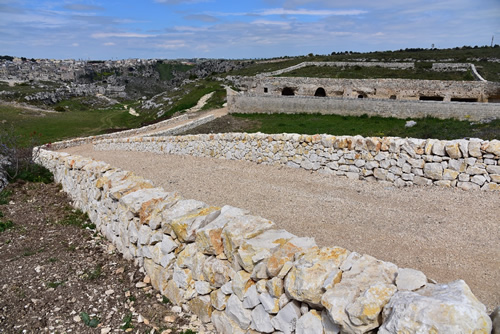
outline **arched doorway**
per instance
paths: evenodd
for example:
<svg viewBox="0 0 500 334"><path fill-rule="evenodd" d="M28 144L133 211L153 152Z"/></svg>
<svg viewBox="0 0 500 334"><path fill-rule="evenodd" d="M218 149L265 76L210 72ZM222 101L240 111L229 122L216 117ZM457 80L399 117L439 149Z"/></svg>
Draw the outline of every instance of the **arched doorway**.
<svg viewBox="0 0 500 334"><path fill-rule="evenodd" d="M314 96L319 97L326 97L326 92L324 88L320 87L316 90L316 91L314 95Z"/></svg>
<svg viewBox="0 0 500 334"><path fill-rule="evenodd" d="M293 89L289 87L284 87L282 91L282 95L287 96L294 96L295 94L295 93Z"/></svg>

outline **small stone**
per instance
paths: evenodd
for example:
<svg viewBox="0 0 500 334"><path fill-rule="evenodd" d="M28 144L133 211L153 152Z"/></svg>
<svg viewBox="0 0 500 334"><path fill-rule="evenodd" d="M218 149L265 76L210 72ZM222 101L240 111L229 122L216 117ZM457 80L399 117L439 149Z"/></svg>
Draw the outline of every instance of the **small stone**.
<svg viewBox="0 0 500 334"><path fill-rule="evenodd" d="M182 313L182 308L179 306L173 306L171 309L172 312L175 313Z"/></svg>
<svg viewBox="0 0 500 334"><path fill-rule="evenodd" d="M147 286L147 284L143 282L139 282L134 285L138 288L143 288Z"/></svg>
<svg viewBox="0 0 500 334"><path fill-rule="evenodd" d="M426 285L427 281L426 275L420 271L412 269L406 268L399 268L396 279L396 285L399 290L404 290L413 291L418 289Z"/></svg>
<svg viewBox="0 0 500 334"><path fill-rule="evenodd" d="M143 280L144 283L149 284L151 283L151 278L147 275L146 275Z"/></svg>
<svg viewBox="0 0 500 334"><path fill-rule="evenodd" d="M107 327L103 327L105 328L101 328L101 334L107 334L111 332L111 328Z"/></svg>
<svg viewBox="0 0 500 334"><path fill-rule="evenodd" d="M106 296L107 294L108 296L113 294L114 292L114 290L110 289L108 290L106 290L105 292Z"/></svg>
<svg viewBox="0 0 500 334"><path fill-rule="evenodd" d="M125 268L123 267L118 268L115 272L117 274L125 273L124 272Z"/></svg>
<svg viewBox="0 0 500 334"><path fill-rule="evenodd" d="M73 317L73 321L78 322L82 321L81 320L80 316L78 315L77 315Z"/></svg>
<svg viewBox="0 0 500 334"><path fill-rule="evenodd" d="M163 320L165 321L163 322L170 323L174 323L176 321L177 317L174 315L167 315L169 316L165 316Z"/></svg>

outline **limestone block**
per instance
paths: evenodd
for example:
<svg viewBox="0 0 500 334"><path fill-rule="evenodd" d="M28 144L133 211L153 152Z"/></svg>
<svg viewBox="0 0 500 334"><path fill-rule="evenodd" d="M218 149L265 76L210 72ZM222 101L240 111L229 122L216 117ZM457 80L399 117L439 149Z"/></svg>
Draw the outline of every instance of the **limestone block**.
<svg viewBox="0 0 500 334"><path fill-rule="evenodd" d="M481 186L486 182L486 178L482 175L474 175L471 179L470 181L473 183L477 184L477 185Z"/></svg>
<svg viewBox="0 0 500 334"><path fill-rule="evenodd" d="M119 202L122 207L127 210L140 217L141 223L147 223L145 219L149 216L147 212L159 202L170 196L171 194L166 192L159 188L151 188L147 189L140 189L129 193L120 198Z"/></svg>
<svg viewBox="0 0 500 334"><path fill-rule="evenodd" d="M237 250L244 241L253 238L270 229L274 226L274 223L266 219L257 216L245 215L233 219L226 224L222 232L222 238L224 249L224 253L228 259L234 259L237 254Z"/></svg>
<svg viewBox="0 0 500 334"><path fill-rule="evenodd" d="M256 283L252 280L251 279L251 275L247 272L242 270L235 273L232 280L232 291L242 302L245 294L250 287Z"/></svg>
<svg viewBox="0 0 500 334"><path fill-rule="evenodd" d="M140 245L144 245L149 244L150 239L152 234L152 232L151 228L147 225L141 225L139 230L138 233L138 244Z"/></svg>
<svg viewBox="0 0 500 334"><path fill-rule="evenodd" d="M194 210L183 216L172 220L169 225L171 226L178 239L182 242L195 242L196 231L201 228L213 221L220 213L220 207L205 207L205 208Z"/></svg>
<svg viewBox="0 0 500 334"><path fill-rule="evenodd" d="M165 198L161 201L157 202L155 206L152 206L150 212L143 211L145 221L148 221L149 226L154 230L159 229L162 225L164 213L166 212L174 205L180 200L182 199L180 195L176 192L172 192L169 197ZM169 235L171 231L162 231L164 232L168 232Z"/></svg>
<svg viewBox="0 0 500 334"><path fill-rule="evenodd" d="M290 261L293 260L295 253L309 249L317 246L313 238L298 238L298 237L290 240L284 244L273 253L269 258L267 262L267 269L269 277L273 277L278 276L284 267L285 264ZM285 273L286 274L291 267L291 263ZM281 278L285 277L283 275Z"/></svg>
<svg viewBox="0 0 500 334"><path fill-rule="evenodd" d="M284 290L284 283L282 279L278 277L274 277L266 282L266 289L269 294L274 297L277 298L283 294Z"/></svg>
<svg viewBox="0 0 500 334"><path fill-rule="evenodd" d="M246 334L247 331L240 328L241 327L224 312L220 311L213 311L211 319L213 324L216 329L217 333L224 334Z"/></svg>
<svg viewBox="0 0 500 334"><path fill-rule="evenodd" d="M165 255L161 258L161 259L159 264L164 268L169 268L174 262L176 258L174 253L170 253Z"/></svg>
<svg viewBox="0 0 500 334"><path fill-rule="evenodd" d="M486 307L478 301L464 281L460 280L448 284L428 285L422 289L415 292L405 291L398 291L386 306L383 313L383 324L379 330L379 334L400 333L428 333L432 332L439 333L490 333L492 325L490 318L486 313Z"/></svg>
<svg viewBox="0 0 500 334"><path fill-rule="evenodd" d="M453 159L458 159L462 157L462 154L458 142L447 142L445 146L445 150L448 156L452 158Z"/></svg>
<svg viewBox="0 0 500 334"><path fill-rule="evenodd" d="M211 303L214 308L220 311L225 310L227 302L229 295L224 294L220 289L219 289L212 291L210 295Z"/></svg>
<svg viewBox="0 0 500 334"><path fill-rule="evenodd" d="M487 144L486 144L484 149L485 149L486 152L494 154L496 156L500 156L500 140L498 140L494 139L496 140L492 140Z"/></svg>
<svg viewBox="0 0 500 334"><path fill-rule="evenodd" d="M361 257L354 257L347 260L352 263L350 270L344 272L341 281L323 294L321 301L322 305L326 308L331 319L337 325L346 333L363 333L379 326L379 315L385 304L396 290L394 283L398 268L392 263L380 261L368 255L364 255Z"/></svg>
<svg viewBox="0 0 500 334"><path fill-rule="evenodd" d="M274 332L274 328L271 322L271 318L269 314L264 309L263 305L258 305L251 313L251 321L250 328L260 333L270 333Z"/></svg>
<svg viewBox="0 0 500 334"><path fill-rule="evenodd" d="M248 272L252 272L255 264L269 257L275 251L285 243L296 236L284 230L268 230L255 237L243 240L237 252L237 256L236 257L241 266Z"/></svg>
<svg viewBox="0 0 500 334"><path fill-rule="evenodd" d="M176 265L174 265L173 270L173 280L176 284L179 287L185 290L186 289L191 286L194 285L194 281L192 278L191 270L189 269L183 269L179 267Z"/></svg>
<svg viewBox="0 0 500 334"><path fill-rule="evenodd" d="M244 296L243 305L244 308L251 309L257 306L260 302L259 297L259 293L257 292L256 285L254 284L247 290Z"/></svg>
<svg viewBox="0 0 500 334"><path fill-rule="evenodd" d="M171 227L171 223L176 220L197 210L203 209L208 207L208 205L200 201L190 199L186 200L180 200L178 201L162 214L162 227L166 225Z"/></svg>
<svg viewBox="0 0 500 334"><path fill-rule="evenodd" d="M496 183L500 183L500 174L492 174L488 175L490 176L492 182Z"/></svg>
<svg viewBox="0 0 500 334"><path fill-rule="evenodd" d="M221 287L221 292L222 292L226 295L232 294L233 292L233 287L232 289L233 283L232 281L229 281Z"/></svg>
<svg viewBox="0 0 500 334"><path fill-rule="evenodd" d="M441 164L439 163L426 163L424 167L424 175L428 178L435 180L441 180L443 176L443 168Z"/></svg>
<svg viewBox="0 0 500 334"><path fill-rule="evenodd" d="M208 296L199 296L192 299L188 302L189 308L191 312L198 316L198 317L203 323L207 323L210 322L213 309L211 305L210 297Z"/></svg>
<svg viewBox="0 0 500 334"><path fill-rule="evenodd" d="M163 238L165 234L161 231L159 230L155 230L157 231L152 231L151 236L149 241L150 245L154 245L160 242L162 242Z"/></svg>
<svg viewBox="0 0 500 334"><path fill-rule="evenodd" d="M488 191L500 191L500 184L491 182L493 183L487 183L482 186L484 187L481 187L481 190Z"/></svg>
<svg viewBox="0 0 500 334"><path fill-rule="evenodd" d="M480 189L479 185L476 184L471 182L458 182L457 185L458 188L465 190L478 190Z"/></svg>
<svg viewBox="0 0 500 334"><path fill-rule="evenodd" d="M447 142L438 140L434 142L432 146L432 154L440 156L445 156L446 154L445 147L446 143Z"/></svg>
<svg viewBox="0 0 500 334"><path fill-rule="evenodd" d="M286 334L290 334L294 332L296 325L296 323L300 316L301 316L299 302L293 301L288 303L285 307L281 309L278 313L271 321L274 328Z"/></svg>
<svg viewBox="0 0 500 334"><path fill-rule="evenodd" d="M280 308L280 302L279 298L275 298L273 297L269 294L264 292L259 295L259 300L261 304L264 308L267 313L272 314L276 314L279 312Z"/></svg>
<svg viewBox="0 0 500 334"><path fill-rule="evenodd" d="M120 200L122 197L127 195L138 190L152 188L150 189L155 189L150 181L145 180L141 177L135 175L131 172L119 171L120 172L110 173L106 176L104 176L97 180L96 185L99 188L106 190L108 190L110 198L116 200ZM156 189L157 192L160 189Z"/></svg>
<svg viewBox="0 0 500 334"><path fill-rule="evenodd" d="M214 257L210 257L204 261L202 266L202 270L205 280L209 282L212 288L218 288L222 286L228 282L235 274L228 261L218 259ZM233 286L234 289L234 283Z"/></svg>
<svg viewBox="0 0 500 334"><path fill-rule="evenodd" d="M248 214L248 211L229 206L224 206L221 210L220 215L213 221L197 231L196 234L196 240L195 242L199 250L204 253L210 255L221 255L224 251L222 240L222 230L230 221L236 217Z"/></svg>
<svg viewBox="0 0 500 334"><path fill-rule="evenodd" d="M487 165L486 168L487 172L491 174L495 174L500 175L500 165Z"/></svg>
<svg viewBox="0 0 500 334"><path fill-rule="evenodd" d="M184 301L183 297L185 291L177 286L177 285L173 280L169 280L165 286L163 286L162 294L166 296L170 301L176 305L181 305Z"/></svg>
<svg viewBox="0 0 500 334"><path fill-rule="evenodd" d="M240 328L246 330L249 326L251 322L251 311L243 307L243 304L237 296L233 294L228 299L225 311L226 315L235 322L237 323Z"/></svg>
<svg viewBox="0 0 500 334"><path fill-rule="evenodd" d="M486 169L478 166L469 166L466 171L468 174L473 175L478 175L487 174L487 173Z"/></svg>
<svg viewBox="0 0 500 334"><path fill-rule="evenodd" d="M321 314L316 310L311 310L298 319L295 332L297 334L310 334L323 333L323 327Z"/></svg>
<svg viewBox="0 0 500 334"><path fill-rule="evenodd" d="M178 244L168 235L163 234L160 246L163 253L166 254L173 252L178 246Z"/></svg>
<svg viewBox="0 0 500 334"><path fill-rule="evenodd" d="M455 170L449 169L444 169L443 176L443 180L454 180L458 178L459 172Z"/></svg>
<svg viewBox="0 0 500 334"><path fill-rule="evenodd" d="M327 311L323 310L321 314L323 328L324 332L322 333L327 334L339 334L340 332L340 327L337 326L330 318Z"/></svg>
<svg viewBox="0 0 500 334"><path fill-rule="evenodd" d="M473 157L477 157L477 158L482 156L481 147L481 142L476 140L471 140L469 143L469 155Z"/></svg>
<svg viewBox="0 0 500 334"><path fill-rule="evenodd" d="M164 268L156 264L150 259L145 259L144 262L144 268L147 274L151 279L151 284L155 289L159 290L162 276L164 273Z"/></svg>
<svg viewBox="0 0 500 334"><path fill-rule="evenodd" d="M408 268L399 268L396 279L396 285L399 291L404 290L413 291L419 289L423 287L427 284L427 277L423 272L416 270Z"/></svg>
<svg viewBox="0 0 500 334"><path fill-rule="evenodd" d="M194 286L197 293L197 294L202 295L206 295L211 293L212 291L212 290L209 283L205 281L195 281L195 282Z"/></svg>
<svg viewBox="0 0 500 334"><path fill-rule="evenodd" d="M330 272L328 274L324 282L322 287L324 291L331 288L336 284L340 282L342 277L342 272L343 271L338 268L332 268Z"/></svg>
<svg viewBox="0 0 500 334"><path fill-rule="evenodd" d="M268 281L267 279L261 279L256 282L256 286L257 292L262 293L267 292L267 288L266 285Z"/></svg>
<svg viewBox="0 0 500 334"><path fill-rule="evenodd" d="M293 299L307 303L313 306L320 306L321 297L323 291L323 285L331 271L337 269L346 259L350 252L345 249L337 247L331 248L326 247L319 249L313 249L307 250L297 256L294 265L286 277L284 286L286 291Z"/></svg>
<svg viewBox="0 0 500 334"><path fill-rule="evenodd" d="M256 281L264 279L268 279L269 277L267 273L267 266L265 262L259 262L253 269L251 276L254 281Z"/></svg>
<svg viewBox="0 0 500 334"><path fill-rule="evenodd" d="M387 178L388 171L386 169L380 168L375 168L373 171L373 173L374 177L380 180L386 180Z"/></svg>

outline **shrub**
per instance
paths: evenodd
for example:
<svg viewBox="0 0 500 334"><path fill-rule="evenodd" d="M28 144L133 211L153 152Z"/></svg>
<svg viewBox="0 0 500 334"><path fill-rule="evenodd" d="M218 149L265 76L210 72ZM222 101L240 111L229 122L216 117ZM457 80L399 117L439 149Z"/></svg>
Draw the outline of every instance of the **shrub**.
<svg viewBox="0 0 500 334"><path fill-rule="evenodd" d="M0 129L0 169L6 177L9 182L11 182L19 179L31 182L38 182L49 183L53 182L53 176L51 172L44 167L35 163L40 151L38 144L41 135L35 132L31 133L27 141L19 135L15 134L13 128L6 129L4 128ZM23 146L22 142L29 142Z"/></svg>

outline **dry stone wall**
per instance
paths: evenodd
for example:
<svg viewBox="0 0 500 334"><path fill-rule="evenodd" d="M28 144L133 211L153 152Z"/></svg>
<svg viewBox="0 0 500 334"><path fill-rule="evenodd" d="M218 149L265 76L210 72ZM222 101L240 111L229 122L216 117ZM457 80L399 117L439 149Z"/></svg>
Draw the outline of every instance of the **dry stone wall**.
<svg viewBox="0 0 500 334"><path fill-rule="evenodd" d="M199 201L184 199L177 193L154 187L151 182L133 174L98 161L56 152L42 150L38 161L53 172L56 180L73 199L76 206L89 214L90 219L124 256L142 266L151 278L152 285L173 302L194 313L204 322L212 322L218 333L365 333L378 329L378 333L490 333L492 324L484 305L477 300L464 281L460 280L445 284L430 283L422 272L398 267L394 264L334 246L319 248L311 238L295 236L283 230L276 230L272 222L235 207L214 207Z"/></svg>
<svg viewBox="0 0 500 334"><path fill-rule="evenodd" d="M500 140L484 141L479 139L444 141L438 140L389 137L376 137L315 135L283 134L264 134L228 133L169 137L111 139L97 142L94 147L98 150L124 150L208 157L237 160L244 160L258 163L282 165L361 180L387 182L398 187L417 185L434 185L446 187L456 187L466 190L481 190L500 191Z"/></svg>
<svg viewBox="0 0 500 334"><path fill-rule="evenodd" d="M490 120L500 118L500 104L494 103L441 102L429 101L402 101L398 100L366 99L337 98L306 96L266 96L243 93L229 93L228 98L228 113L281 113L285 114L316 113L328 115L360 116L364 114L371 116L392 117L405 119L414 118L433 117L443 119L454 119L475 121Z"/></svg>

